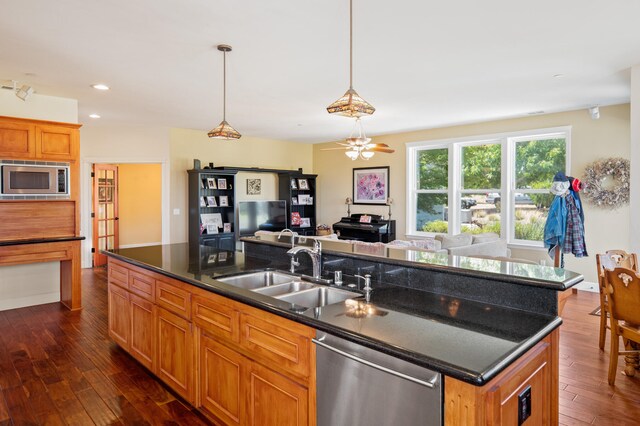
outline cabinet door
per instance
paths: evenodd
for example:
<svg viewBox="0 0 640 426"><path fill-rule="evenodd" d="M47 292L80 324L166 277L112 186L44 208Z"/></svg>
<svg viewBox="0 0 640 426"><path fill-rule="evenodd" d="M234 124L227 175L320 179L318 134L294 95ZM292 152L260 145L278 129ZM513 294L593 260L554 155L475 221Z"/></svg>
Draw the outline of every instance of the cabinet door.
<svg viewBox="0 0 640 426"><path fill-rule="evenodd" d="M36 157L45 160L68 161L74 161L78 155L78 131L75 129L57 126L38 125L36 128Z"/></svg>
<svg viewBox="0 0 640 426"><path fill-rule="evenodd" d="M235 251L235 238L233 234L232 235L228 235L222 236L219 238L219 249L223 250L234 251Z"/></svg>
<svg viewBox="0 0 640 426"><path fill-rule="evenodd" d="M309 424L308 390L292 381L256 363L251 363L248 385L248 406L249 424L253 426L272 425L284 426L291 425L301 426Z"/></svg>
<svg viewBox="0 0 640 426"><path fill-rule="evenodd" d="M156 373L158 377L175 390L188 401L192 401L193 366L193 340L191 323L184 319L161 308L157 308L157 360Z"/></svg>
<svg viewBox="0 0 640 426"><path fill-rule="evenodd" d="M245 380L247 376L249 361L241 355L230 349L218 343L211 337L201 332L200 337L200 400L203 407L226 424L233 425L246 424L246 413L244 406L246 387Z"/></svg>
<svg viewBox="0 0 640 426"><path fill-rule="evenodd" d="M124 349L129 351L130 333L130 321L129 298L129 293L125 290L113 284L108 284L108 328L109 336Z"/></svg>
<svg viewBox="0 0 640 426"><path fill-rule="evenodd" d="M11 158L25 159L35 157L35 125L24 123L18 123L0 122L0 158L6 159Z"/></svg>
<svg viewBox="0 0 640 426"><path fill-rule="evenodd" d="M155 308L154 304L134 294L129 294L130 304L131 329L130 342L130 354L151 371L153 371L155 350L155 335L154 331L155 321Z"/></svg>

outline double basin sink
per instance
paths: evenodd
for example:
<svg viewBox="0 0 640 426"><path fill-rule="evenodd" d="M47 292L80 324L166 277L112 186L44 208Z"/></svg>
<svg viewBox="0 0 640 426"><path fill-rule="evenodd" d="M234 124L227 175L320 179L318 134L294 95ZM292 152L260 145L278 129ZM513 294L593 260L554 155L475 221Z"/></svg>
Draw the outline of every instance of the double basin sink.
<svg viewBox="0 0 640 426"><path fill-rule="evenodd" d="M299 306L306 308L317 308L362 296L362 294L316 284L302 280L298 276L276 271L261 271L227 277L216 278L216 280L232 286L245 289Z"/></svg>

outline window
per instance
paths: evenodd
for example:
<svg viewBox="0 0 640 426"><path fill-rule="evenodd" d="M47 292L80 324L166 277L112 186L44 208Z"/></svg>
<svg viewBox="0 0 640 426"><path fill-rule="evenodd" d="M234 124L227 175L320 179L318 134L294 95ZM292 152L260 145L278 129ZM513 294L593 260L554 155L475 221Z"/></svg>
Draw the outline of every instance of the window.
<svg viewBox="0 0 640 426"><path fill-rule="evenodd" d="M407 235L432 235L436 233L456 234L463 231L475 234L490 232L498 233L510 243L516 243L541 246L547 213L553 197L548 190L557 171L569 170L568 163L570 139L570 127L559 128L432 142L420 142L407 144L407 162L408 166L407 183Z"/></svg>

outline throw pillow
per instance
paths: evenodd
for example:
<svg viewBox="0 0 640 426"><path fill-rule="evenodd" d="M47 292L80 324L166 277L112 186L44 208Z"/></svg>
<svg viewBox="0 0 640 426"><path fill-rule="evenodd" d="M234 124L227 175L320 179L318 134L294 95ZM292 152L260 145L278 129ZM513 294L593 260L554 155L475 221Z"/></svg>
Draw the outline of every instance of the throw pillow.
<svg viewBox="0 0 640 426"><path fill-rule="evenodd" d="M440 235L436 236L437 240L441 241L441 248L446 249L465 246L472 244L472 234L463 233L456 235L452 236L446 235Z"/></svg>
<svg viewBox="0 0 640 426"><path fill-rule="evenodd" d="M488 242L497 240L501 237L498 234L494 233L485 233L483 234L479 234L473 235L472 244L475 244Z"/></svg>

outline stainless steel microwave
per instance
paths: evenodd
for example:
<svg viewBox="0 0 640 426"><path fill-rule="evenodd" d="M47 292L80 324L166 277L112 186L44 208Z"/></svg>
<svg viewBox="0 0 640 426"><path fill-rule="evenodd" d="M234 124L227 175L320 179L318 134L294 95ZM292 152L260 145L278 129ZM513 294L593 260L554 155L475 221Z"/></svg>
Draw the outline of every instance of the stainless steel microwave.
<svg viewBox="0 0 640 426"><path fill-rule="evenodd" d="M69 166L31 165L5 164L0 163L2 170L1 195L69 195Z"/></svg>

